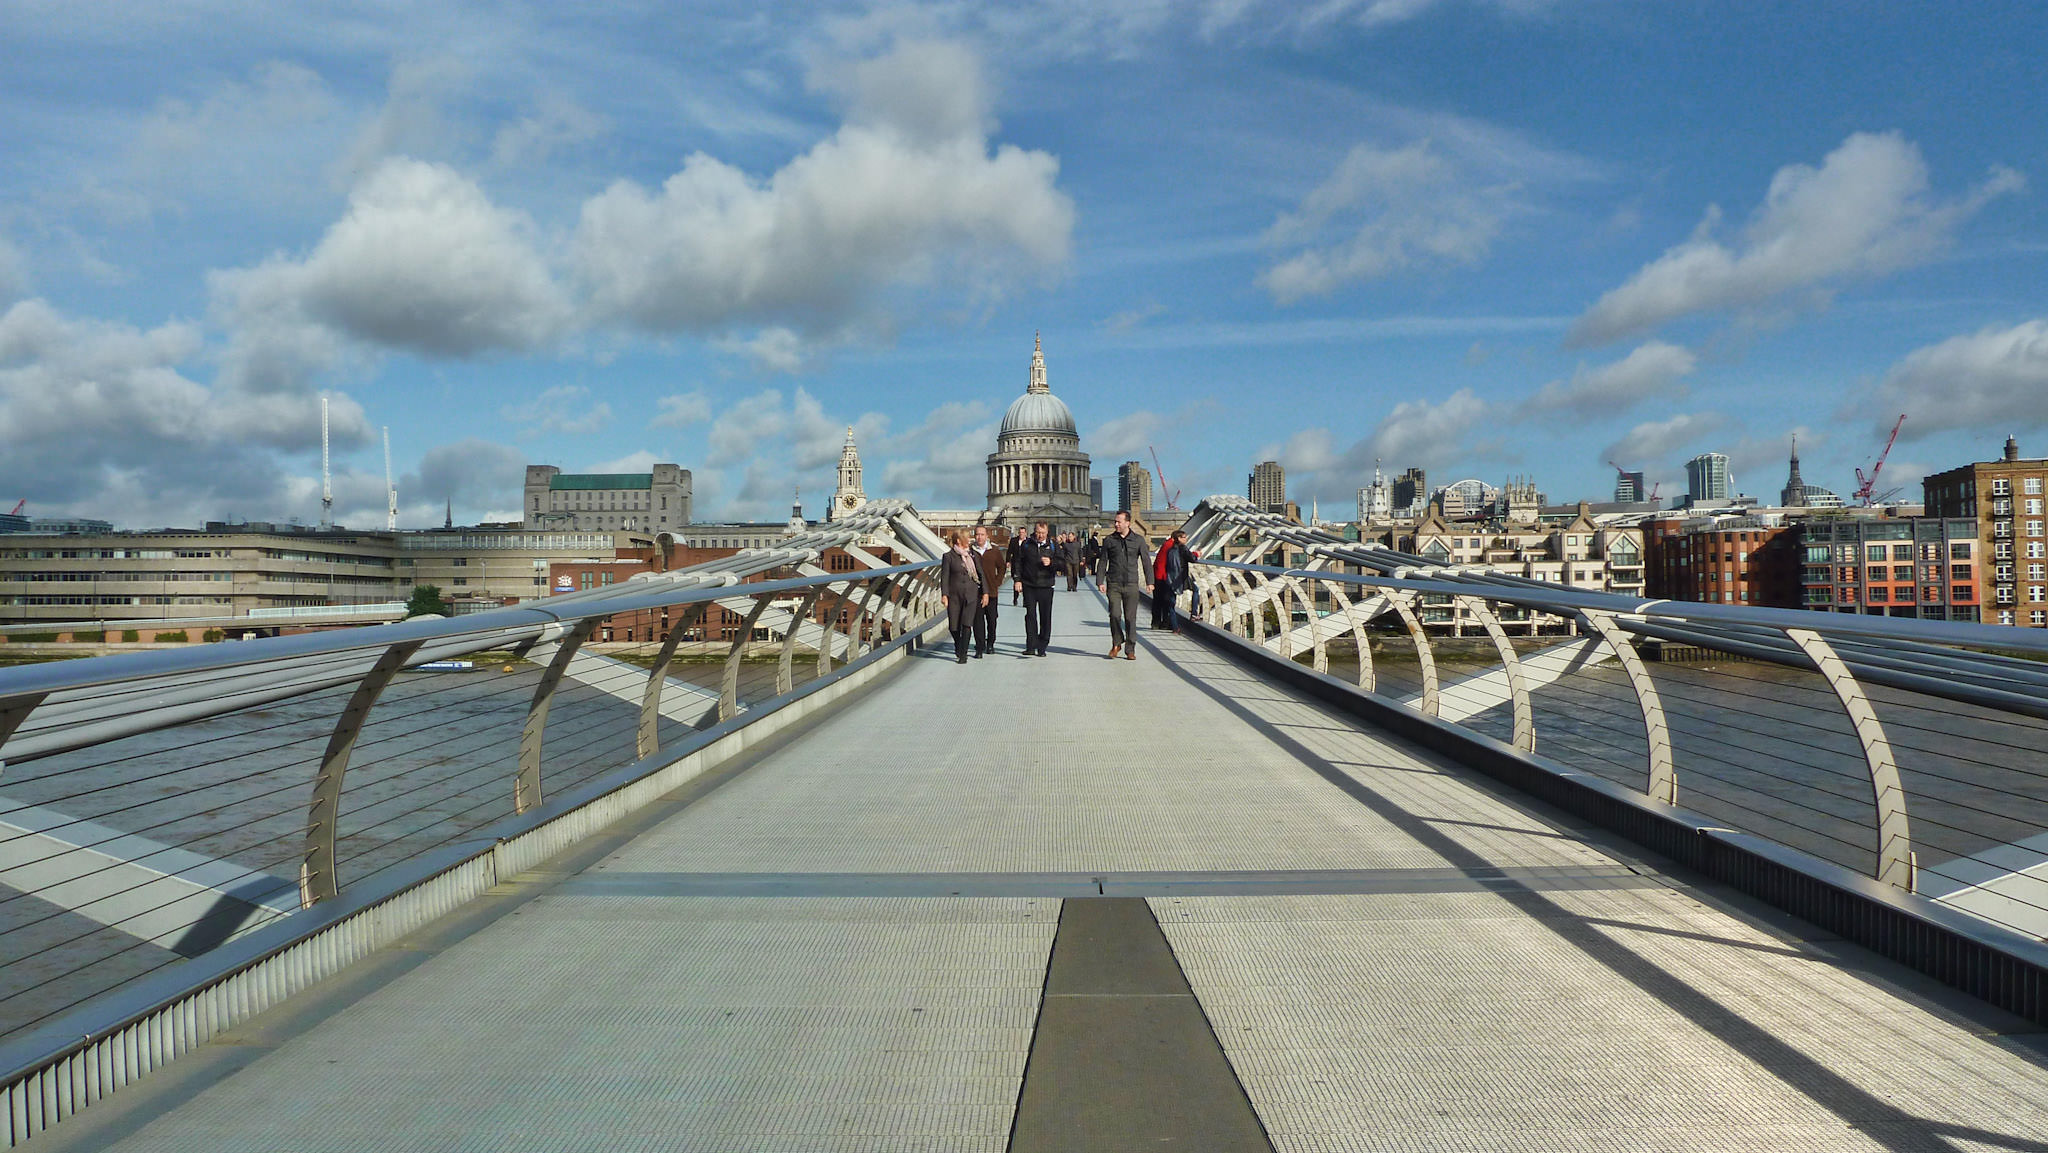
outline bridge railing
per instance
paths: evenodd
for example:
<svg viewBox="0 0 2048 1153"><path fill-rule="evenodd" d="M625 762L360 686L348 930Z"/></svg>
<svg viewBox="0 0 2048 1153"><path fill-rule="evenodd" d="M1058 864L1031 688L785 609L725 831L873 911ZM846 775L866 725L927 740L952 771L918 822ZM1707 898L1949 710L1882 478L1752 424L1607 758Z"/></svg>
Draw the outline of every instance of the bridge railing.
<svg viewBox="0 0 2048 1153"><path fill-rule="evenodd" d="M1417 713L1464 726L1555 764L1624 786L1661 805L1682 807L2040 940L2048 933L2048 633L1967 623L1655 600L1573 588L1348 542L1229 497L1214 497L1188 521L1197 551L1190 604L1205 622ZM1477 637L1449 638L1428 619L1453 617L1473 622Z"/></svg>
<svg viewBox="0 0 2048 1153"><path fill-rule="evenodd" d="M546 856L628 810L661 794L758 737L759 720L795 716L868 675L936 621L939 542L904 502L875 501L840 521L720 560L470 616L0 669L0 1080L9 1098L0 1133L16 1142L270 1001L273 988L318 979L344 954L373 947L401 922L445 909L450 887L466 892ZM379 906L404 894L417 910Z"/></svg>

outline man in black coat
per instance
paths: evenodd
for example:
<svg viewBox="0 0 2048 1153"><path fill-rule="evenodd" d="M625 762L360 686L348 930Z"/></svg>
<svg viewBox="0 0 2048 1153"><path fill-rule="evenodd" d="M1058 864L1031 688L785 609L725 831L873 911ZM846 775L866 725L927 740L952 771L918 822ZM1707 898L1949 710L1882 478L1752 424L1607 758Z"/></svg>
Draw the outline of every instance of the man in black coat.
<svg viewBox="0 0 2048 1153"><path fill-rule="evenodd" d="M1013 529L1007 548L1007 567L1012 574L1019 571L1021 552L1030 535L1021 524ZM1021 583L1013 583L1013 606L1018 604L1022 586Z"/></svg>
<svg viewBox="0 0 2048 1153"><path fill-rule="evenodd" d="M1050 538L1048 523L1039 520L1032 536L1024 540L1012 569L1014 587L1022 593L1025 615L1025 656L1045 656L1050 634L1055 574L1054 566L1060 546Z"/></svg>

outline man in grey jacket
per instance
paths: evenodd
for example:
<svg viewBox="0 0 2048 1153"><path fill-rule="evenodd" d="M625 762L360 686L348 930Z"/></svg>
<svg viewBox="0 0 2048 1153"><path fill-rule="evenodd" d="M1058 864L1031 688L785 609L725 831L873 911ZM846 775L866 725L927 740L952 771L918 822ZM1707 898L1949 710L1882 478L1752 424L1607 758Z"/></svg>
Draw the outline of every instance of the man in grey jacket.
<svg viewBox="0 0 2048 1153"><path fill-rule="evenodd" d="M1136 659L1135 622L1140 589L1151 584L1151 560L1143 537L1134 532L1128 511L1115 513L1112 532L1102 541L1099 586L1107 596L1112 644L1107 657L1114 659L1122 649L1125 659Z"/></svg>

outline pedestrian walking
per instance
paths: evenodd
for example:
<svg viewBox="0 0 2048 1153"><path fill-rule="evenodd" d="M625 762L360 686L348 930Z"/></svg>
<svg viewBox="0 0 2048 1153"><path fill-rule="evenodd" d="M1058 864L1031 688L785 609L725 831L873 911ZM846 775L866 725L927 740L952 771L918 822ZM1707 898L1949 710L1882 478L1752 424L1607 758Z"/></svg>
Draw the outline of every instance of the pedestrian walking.
<svg viewBox="0 0 2048 1153"><path fill-rule="evenodd" d="M952 546L942 560L942 605L947 613L949 629L952 635L957 663L966 664L968 660L968 638L981 607L989 598L983 586L981 571L976 558L969 552L967 533L956 529L950 533L949 542Z"/></svg>
<svg viewBox="0 0 2048 1153"><path fill-rule="evenodd" d="M1185 531L1177 528L1160 550L1164 580L1164 584L1155 584L1153 599L1163 627L1177 634L1180 630L1177 615L1177 600L1181 592L1188 587L1192 579L1192 563L1198 554L1187 548Z"/></svg>
<svg viewBox="0 0 2048 1153"><path fill-rule="evenodd" d="M1091 530L1087 541L1083 548L1083 556L1085 572L1091 577L1097 575L1100 555L1100 539L1099 534Z"/></svg>
<svg viewBox="0 0 2048 1153"><path fill-rule="evenodd" d="M1013 586L1022 592L1025 618L1025 656L1045 656L1050 634L1055 575L1054 567L1058 546L1051 538L1047 522L1038 521L1033 536L1026 538L1012 569Z"/></svg>
<svg viewBox="0 0 2048 1153"><path fill-rule="evenodd" d="M1007 570L1006 552L993 546L989 528L984 525L975 527L971 549L981 573L984 595L974 623L975 658L979 658L993 652L995 646L998 604L993 592L1000 588Z"/></svg>
<svg viewBox="0 0 2048 1153"><path fill-rule="evenodd" d="M1064 567L1067 579L1067 592L1076 592L1084 561L1077 533L1066 533L1063 547L1064 559Z"/></svg>
<svg viewBox="0 0 2048 1153"><path fill-rule="evenodd" d="M1009 570L1013 575L1021 570L1021 551L1029 537L1024 525L1019 525L1012 529L1006 555ZM1012 590L1012 606L1018 606L1022 583L1014 583Z"/></svg>
<svg viewBox="0 0 2048 1153"><path fill-rule="evenodd" d="M1115 514L1112 532L1102 541L1100 559L1100 587L1108 599L1111 643L1107 657L1114 659L1121 652L1127 659L1136 660L1135 621L1140 589L1150 583L1151 565L1144 538L1133 531L1128 512L1120 511Z"/></svg>

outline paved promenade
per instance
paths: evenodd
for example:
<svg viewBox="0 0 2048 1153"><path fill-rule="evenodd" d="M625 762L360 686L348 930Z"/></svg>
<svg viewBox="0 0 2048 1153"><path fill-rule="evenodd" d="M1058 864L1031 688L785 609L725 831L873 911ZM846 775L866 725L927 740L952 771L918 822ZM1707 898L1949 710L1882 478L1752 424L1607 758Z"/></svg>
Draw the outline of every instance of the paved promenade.
<svg viewBox="0 0 2048 1153"><path fill-rule="evenodd" d="M667 806L635 834L518 880L483 904L37 1140L29 1149L206 1150L960 1150L1132 1148L1334 1150L2048 1150L2048 1049L2031 1028L1752 904L1662 873L1653 858L1536 809L1459 769L1255 678L1187 639L1149 632L1139 661L1108 660L1102 601L1085 592L1058 595L1052 657L1017 657L1021 611L1003 606L1003 652L962 668L932 649L837 712Z"/></svg>

